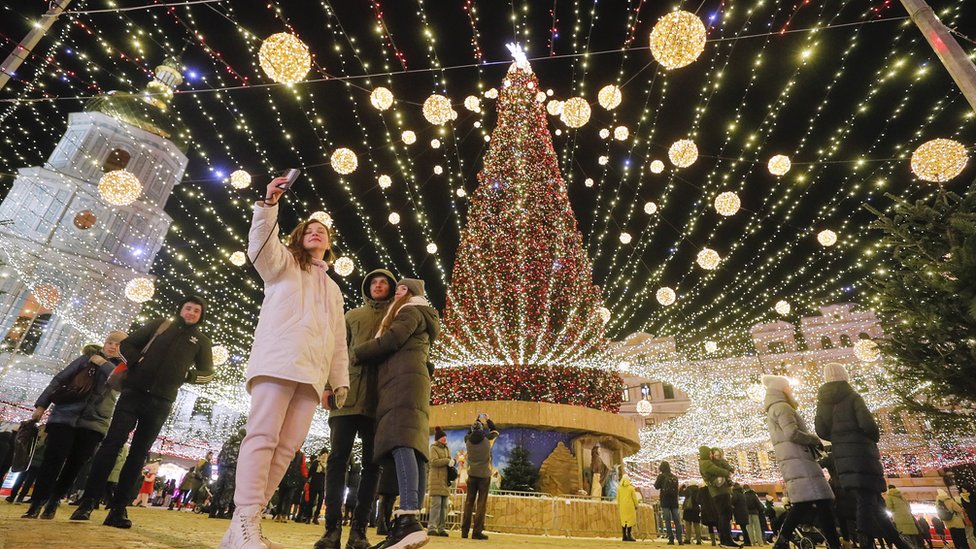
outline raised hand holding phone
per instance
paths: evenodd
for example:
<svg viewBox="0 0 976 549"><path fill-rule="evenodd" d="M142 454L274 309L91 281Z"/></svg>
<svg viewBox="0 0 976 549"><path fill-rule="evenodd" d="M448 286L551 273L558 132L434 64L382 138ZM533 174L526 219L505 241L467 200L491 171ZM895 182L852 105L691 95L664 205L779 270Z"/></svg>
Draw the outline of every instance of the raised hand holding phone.
<svg viewBox="0 0 976 549"><path fill-rule="evenodd" d="M287 178L281 176L273 179L268 183L266 191L265 204L270 205L275 205L278 201L281 195L286 191L280 187L280 185L287 182Z"/></svg>

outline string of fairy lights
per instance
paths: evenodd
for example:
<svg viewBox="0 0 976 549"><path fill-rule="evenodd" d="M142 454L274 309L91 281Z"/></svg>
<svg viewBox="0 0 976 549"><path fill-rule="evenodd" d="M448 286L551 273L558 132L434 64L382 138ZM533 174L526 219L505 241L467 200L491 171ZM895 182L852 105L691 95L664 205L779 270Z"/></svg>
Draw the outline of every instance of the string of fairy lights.
<svg viewBox="0 0 976 549"><path fill-rule="evenodd" d="M266 180L291 164L305 168L301 192L284 203L293 217L323 212L336 219L343 259L335 268L349 306L358 302L358 277L376 263L425 278L446 291L453 266L443 253L457 246L480 157L487 150L500 76L486 66L487 28L501 19L519 41L531 44L535 67L561 62L563 81L539 79L562 172L569 188L609 316L605 329L617 339L637 330L679 336L692 357L750 355L749 328L759 322L809 313L821 304L839 300L871 301L856 278L871 269L877 249L860 228L859 203L878 199L886 190L926 192L909 181L909 171L938 181L963 168L973 120L956 94L916 103L940 69L910 21L882 23L891 37L869 79L849 97L837 97L867 43L858 25L832 30L832 26L896 15L882 5L833 9L826 2L798 10L785 1L696 12L643 7L627 10L623 20L578 0L538 27L539 16L527 1L497 13L470 0L460 10L470 33L459 43L436 26L435 6L420 1L414 11L420 33L408 36L390 16L405 9L371 1L365 24L353 24L347 11L325 0L317 3L326 31L320 37L302 33L301 15L272 3L262 7L278 29L270 33L230 1L155 10L91 13L85 1L50 32L8 88L14 101L0 107L0 172L43 163L78 101L34 101L39 98L92 97L110 89L141 90L162 57L183 50L208 64L183 68L186 89L216 91L177 94L175 116L190 127L190 168L166 207L175 220L151 272L158 277L138 321L168 313L181 293L198 291L213 303L210 327L228 358L219 382L198 389L200 395L220 403L240 402L239 385L259 302L260 284L240 261L249 222L249 204ZM588 52L608 31L604 24L616 25L619 63L609 77ZM740 38L764 29L784 30L806 20L809 31L790 35L791 72L781 64L783 37L775 33L747 39L757 47L742 57ZM476 66L454 70L440 60L447 48L467 49ZM817 191L840 172L845 190L822 201ZM963 11L958 1L938 13L949 26L957 25ZM797 118L795 105L811 86L820 96ZM118 173L104 182L135 194L137 184ZM793 142L778 141L779 128L796 123L803 129ZM249 67L225 55L231 42L248 54ZM824 75L822 54L833 42L835 71ZM683 428L677 423L647 432L669 437ZM548 51L580 54L551 62L538 54ZM232 171L250 175L251 187L231 183ZM331 121L335 108L348 112L347 128ZM431 67L422 81L398 69ZM695 374L670 379L693 392ZM372 100L380 86L389 91L380 110ZM864 139L855 129L872 124L882 129ZM804 256L811 259L794 273L782 270ZM758 120L750 110L758 100L769 105ZM933 143L911 158L918 146L940 136L954 141ZM249 85L274 81L289 84L249 90ZM3 7L22 21L31 20L14 6ZM150 291L144 282L132 295L144 298ZM329 78L373 74L356 82ZM912 136L898 129L908 123L918 128ZM882 103L892 93L902 94L896 103ZM216 20L231 33L213 31ZM285 154L270 136L288 145ZM665 438L647 441L666 448Z"/></svg>

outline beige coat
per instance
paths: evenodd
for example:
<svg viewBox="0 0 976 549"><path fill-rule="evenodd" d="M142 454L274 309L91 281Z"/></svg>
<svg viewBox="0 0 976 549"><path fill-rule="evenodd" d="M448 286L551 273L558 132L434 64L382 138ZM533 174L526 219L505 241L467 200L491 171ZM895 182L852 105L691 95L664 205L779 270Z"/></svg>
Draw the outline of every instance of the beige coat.
<svg viewBox="0 0 976 549"><path fill-rule="evenodd" d="M246 377L248 392L254 377L263 376L309 384L321 395L327 383L334 388L349 387L348 358L342 295L338 286L327 274L328 264L316 259L308 271L302 269L275 232L278 206L255 205L251 229L248 236L248 255L265 284L265 293L249 358Z"/></svg>
<svg viewBox="0 0 976 549"><path fill-rule="evenodd" d="M448 496L450 493L450 489L447 479L447 471L451 459L449 447L436 441L430 446L429 456L428 493L432 496Z"/></svg>

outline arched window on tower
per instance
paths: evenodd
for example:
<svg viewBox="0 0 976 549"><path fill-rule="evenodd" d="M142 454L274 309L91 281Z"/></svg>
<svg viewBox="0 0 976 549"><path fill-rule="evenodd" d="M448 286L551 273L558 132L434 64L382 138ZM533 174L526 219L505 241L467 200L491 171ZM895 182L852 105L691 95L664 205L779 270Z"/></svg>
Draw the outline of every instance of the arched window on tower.
<svg viewBox="0 0 976 549"><path fill-rule="evenodd" d="M842 347L852 347L852 342L850 337L846 334L841 334L839 340L840 338L840 343Z"/></svg>
<svg viewBox="0 0 976 549"><path fill-rule="evenodd" d="M858 336L859 339L871 339L871 336L868 334L864 332L860 332Z"/></svg>
<svg viewBox="0 0 976 549"><path fill-rule="evenodd" d="M834 347L832 342L828 336L822 336L821 339L821 349L833 349Z"/></svg>
<svg viewBox="0 0 976 549"><path fill-rule="evenodd" d="M126 168L128 165L131 157L129 153L122 149L113 149L109 154L102 166L102 172L108 172Z"/></svg>

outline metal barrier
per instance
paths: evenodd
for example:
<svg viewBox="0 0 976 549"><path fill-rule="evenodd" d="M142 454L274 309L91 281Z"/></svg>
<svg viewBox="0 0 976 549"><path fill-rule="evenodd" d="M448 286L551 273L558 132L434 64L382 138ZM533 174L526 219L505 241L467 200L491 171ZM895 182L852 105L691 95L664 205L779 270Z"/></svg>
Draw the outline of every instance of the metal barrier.
<svg viewBox="0 0 976 549"><path fill-rule="evenodd" d="M578 537L608 537L615 538L621 536L621 527L617 502L613 500L597 499L585 496L557 496L527 492L500 491L489 494L486 506L485 529L489 531L536 535ZM650 539L656 537L658 529L654 515L656 510L650 505L640 504L637 511L637 525L634 529L634 536L640 539ZM450 495L446 527L450 529L460 529L466 494L462 491L455 491ZM425 500L424 511L420 518L426 522L429 497Z"/></svg>

